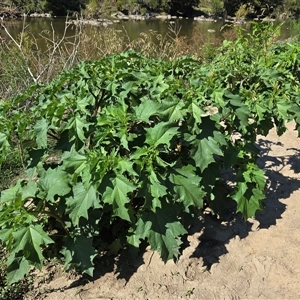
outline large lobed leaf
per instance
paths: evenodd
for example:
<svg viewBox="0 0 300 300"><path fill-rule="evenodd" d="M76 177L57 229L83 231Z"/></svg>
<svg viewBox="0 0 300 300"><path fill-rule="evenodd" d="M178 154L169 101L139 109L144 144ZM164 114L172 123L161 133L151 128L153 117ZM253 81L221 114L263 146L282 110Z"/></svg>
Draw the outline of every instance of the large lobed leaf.
<svg viewBox="0 0 300 300"><path fill-rule="evenodd" d="M165 262L170 259L177 259L180 253L180 246L182 243L180 239L180 236L187 233L186 229L183 226L177 219L177 212L175 208L174 210L174 205L170 204L164 203L162 208L157 208L155 212L151 211L147 211L143 212L138 221L136 225L136 229L134 233L137 239L143 239L147 239L147 240L151 246L151 249L159 252L162 258Z"/></svg>
<svg viewBox="0 0 300 300"><path fill-rule="evenodd" d="M9 258L7 262L8 268L8 273L7 278L9 283L13 283L23 278L23 276L30 270L30 265L34 265L36 268L41 269L43 264L44 257L42 251L42 247L54 242L47 234L40 225L32 225L10 232L10 234L12 237L13 243L9 246L10 254ZM0 234L0 239L5 242L8 240L7 232L1 229Z"/></svg>

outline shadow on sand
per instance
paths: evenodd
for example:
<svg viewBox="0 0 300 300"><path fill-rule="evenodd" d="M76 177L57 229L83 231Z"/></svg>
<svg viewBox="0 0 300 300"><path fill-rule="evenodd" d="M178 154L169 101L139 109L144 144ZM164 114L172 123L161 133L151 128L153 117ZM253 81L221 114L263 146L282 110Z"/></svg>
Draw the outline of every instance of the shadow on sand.
<svg viewBox="0 0 300 300"><path fill-rule="evenodd" d="M293 148L287 148L285 152L294 153L275 157L270 155L271 146L284 147L280 142L276 143L265 139L260 139L256 146L261 149L261 154L258 163L261 168L265 170L265 174L267 178L266 197L264 201L264 210L260 211L256 213L255 219L244 221L241 215L232 213L227 222L222 222L210 215L204 215L202 222L198 224L191 230L191 234L202 229L202 233L199 239L200 243L194 252L191 257L203 258L204 265L209 270L213 264L219 262L220 256L227 253L226 244L233 238L237 236L242 239L248 236L249 232L257 228L263 228L267 229L271 226L276 224L277 220L282 218L282 215L286 208L285 204L280 201L283 199L288 199L292 193L300 188L300 180L292 177L285 176L280 172L284 168L289 167L295 174L300 173L300 150Z"/></svg>

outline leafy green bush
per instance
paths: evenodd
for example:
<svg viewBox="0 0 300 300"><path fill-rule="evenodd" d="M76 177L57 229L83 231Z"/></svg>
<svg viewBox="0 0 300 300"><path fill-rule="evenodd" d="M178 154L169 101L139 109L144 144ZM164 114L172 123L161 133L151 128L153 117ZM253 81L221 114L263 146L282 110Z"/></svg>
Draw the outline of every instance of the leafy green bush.
<svg viewBox="0 0 300 300"><path fill-rule="evenodd" d="M28 272L31 265L41 269L44 258L43 249L54 242L64 259L66 268L74 267L92 276L95 257L104 251L116 253L123 248L130 248L134 254L139 251L141 241L146 240L153 250L157 250L164 261L180 256L181 239L198 210L206 203L217 214L228 205L224 197L218 197L219 187L230 184L223 177L224 171L231 171L234 179L227 196L237 201L236 211L242 213L245 218L252 216L261 208L264 197L265 181L264 173L256 163L259 152L254 144L257 134L267 135L270 129L276 125L278 134L285 132L285 121L295 120L300 133L299 75L300 44L273 45L273 31L255 29L253 34L241 37L236 41L223 43L220 54L208 64L201 64L192 58L184 57L171 61L151 59L132 51L105 57L99 61L83 62L75 68L64 72L49 84L32 86L28 91L6 102L1 102L0 111L0 148L4 159L17 139L25 152L26 146L31 159L27 168L27 176L1 194L0 207L0 237L10 255L7 262L8 282L16 282ZM29 102L26 112L18 108Z"/></svg>

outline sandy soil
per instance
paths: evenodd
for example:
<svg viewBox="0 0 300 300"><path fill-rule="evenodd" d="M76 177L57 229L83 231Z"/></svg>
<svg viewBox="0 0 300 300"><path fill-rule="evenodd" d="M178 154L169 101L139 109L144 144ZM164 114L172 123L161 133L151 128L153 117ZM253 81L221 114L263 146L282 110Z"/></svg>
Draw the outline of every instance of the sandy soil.
<svg viewBox="0 0 300 300"><path fill-rule="evenodd" d="M183 252L182 256L176 265L171 261L164 265L157 254L147 250L139 259L133 260L125 256L115 261L111 258L104 258L97 267L96 280L89 282L58 270L57 266L49 266L39 278L36 283L36 289L27 295L26 299L51 299L55 300L82 299L300 299L300 232L299 228L300 204L300 139L297 139L297 132L293 130L293 124L289 124L289 131L279 138L273 130L266 138L259 138L258 143L262 150L261 165L266 171L268 183L266 206L264 211L258 213L255 219L250 219L245 222L239 218L226 222L221 222L208 215L192 228L188 239L189 245Z"/></svg>

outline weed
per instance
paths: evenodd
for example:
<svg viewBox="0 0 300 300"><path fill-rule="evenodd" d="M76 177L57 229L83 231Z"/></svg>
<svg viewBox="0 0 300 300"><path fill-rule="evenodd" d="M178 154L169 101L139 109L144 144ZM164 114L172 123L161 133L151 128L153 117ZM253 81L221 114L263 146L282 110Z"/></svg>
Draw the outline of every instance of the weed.
<svg viewBox="0 0 300 300"><path fill-rule="evenodd" d="M178 272L171 272L172 276L179 276L180 274L180 272L176 271Z"/></svg>
<svg viewBox="0 0 300 300"><path fill-rule="evenodd" d="M185 296L187 297L191 297L192 294L193 296L195 288L191 288L193 289L189 289L186 293Z"/></svg>

